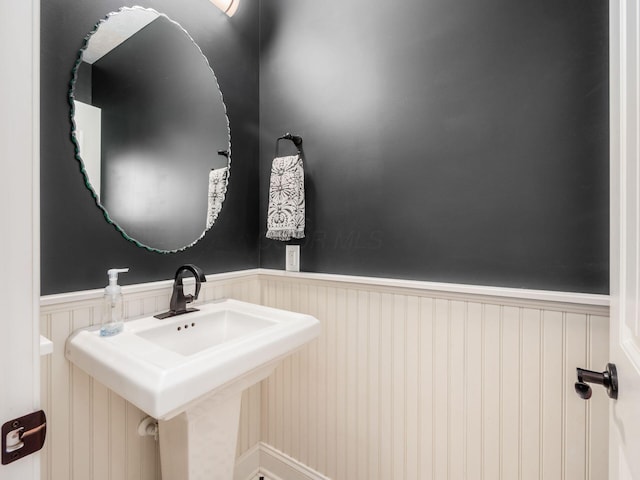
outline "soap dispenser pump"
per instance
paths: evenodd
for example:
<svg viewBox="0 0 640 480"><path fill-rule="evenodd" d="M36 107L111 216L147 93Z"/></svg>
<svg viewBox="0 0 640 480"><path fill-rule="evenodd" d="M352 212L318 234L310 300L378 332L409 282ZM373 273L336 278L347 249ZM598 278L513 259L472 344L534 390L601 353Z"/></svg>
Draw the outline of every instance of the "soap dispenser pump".
<svg viewBox="0 0 640 480"><path fill-rule="evenodd" d="M102 321L100 331L100 336L112 336L119 333L123 330L123 300L120 286L118 284L118 274L128 272L129 268L123 268L119 269L109 269L107 273L108 274L109 282L104 291L104 296L102 317Z"/></svg>

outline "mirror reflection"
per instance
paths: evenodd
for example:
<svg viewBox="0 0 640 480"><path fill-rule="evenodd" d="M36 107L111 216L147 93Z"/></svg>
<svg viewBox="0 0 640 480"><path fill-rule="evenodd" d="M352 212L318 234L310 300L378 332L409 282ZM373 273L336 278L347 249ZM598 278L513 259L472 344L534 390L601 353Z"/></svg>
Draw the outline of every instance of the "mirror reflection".
<svg viewBox="0 0 640 480"><path fill-rule="evenodd" d="M198 241L214 223L225 197L229 172L230 133L226 110L214 73L200 49L180 25L156 11L139 7L125 8L108 15L88 36L74 68L70 97L73 127L72 136L87 184L107 219L128 239L150 250L168 252L183 250Z"/></svg>

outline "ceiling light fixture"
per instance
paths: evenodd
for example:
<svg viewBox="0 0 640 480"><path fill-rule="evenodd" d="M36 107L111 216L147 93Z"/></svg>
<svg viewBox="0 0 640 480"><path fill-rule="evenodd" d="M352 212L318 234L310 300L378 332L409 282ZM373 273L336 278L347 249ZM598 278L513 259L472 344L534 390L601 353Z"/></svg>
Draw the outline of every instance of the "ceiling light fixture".
<svg viewBox="0 0 640 480"><path fill-rule="evenodd" d="M213 4L221 10L228 16L230 17L234 15L238 8L239 0L210 0Z"/></svg>

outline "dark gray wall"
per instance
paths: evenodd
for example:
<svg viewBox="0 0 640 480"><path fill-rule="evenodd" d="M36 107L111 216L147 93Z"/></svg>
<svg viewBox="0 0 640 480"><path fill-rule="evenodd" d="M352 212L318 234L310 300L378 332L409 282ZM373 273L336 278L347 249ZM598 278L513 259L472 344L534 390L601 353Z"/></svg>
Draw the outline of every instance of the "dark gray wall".
<svg viewBox="0 0 640 480"><path fill-rule="evenodd" d="M165 0L115 1L48 0L41 5L41 289L44 294L103 287L107 282L105 270L111 267L128 266L132 270L121 278L123 285L171 278L178 266L184 263L196 263L208 273L256 267L258 263L258 220L257 213L258 195L258 5L250 1L243 2L237 14L230 20L207 0L188 0L184 2ZM229 190L220 216L211 231L193 247L183 252L165 255L147 251L126 240L105 220L85 186L70 138L69 105L67 99L71 71L84 38L100 18L124 5L139 5L156 9L181 24L200 46L216 74L227 106L231 127L233 156Z"/></svg>
<svg viewBox="0 0 640 480"><path fill-rule="evenodd" d="M600 0L411 0L404 2L368 2L364 0L345 0L331 6L312 0L261 2L260 124L261 128L261 185L260 232L265 232L269 167L276 137L287 131L303 135L307 178L307 238L301 242L301 266L304 271L326 272L541 289L602 293L608 292L608 3ZM261 267L284 268L283 243L261 239Z"/></svg>
<svg viewBox="0 0 640 480"><path fill-rule="evenodd" d="M179 254L161 255L142 250L124 239L105 221L84 187L69 137L67 91L70 73L83 38L99 18L123 4L115 1L54 0L42 3L42 294L103 287L106 267L131 266L131 272L121 278L125 284L169 278L178 264L192 261L211 272L253 267L258 264L258 236L264 235L269 166L276 137L289 130L304 136L307 180L307 237L302 243L302 270L546 289L604 293L608 291L608 114L607 3L599 0L410 0L401 4L347 0L329 8L324 2L270 0L261 2L259 30L257 2L243 1L237 15L229 21L205 0L124 2L153 7L181 23L201 46L217 74L229 111L234 156L228 197L215 228L193 248ZM269 268L283 268L285 245L264 239L260 241L260 265ZM258 98L258 30L260 35L260 94Z"/></svg>

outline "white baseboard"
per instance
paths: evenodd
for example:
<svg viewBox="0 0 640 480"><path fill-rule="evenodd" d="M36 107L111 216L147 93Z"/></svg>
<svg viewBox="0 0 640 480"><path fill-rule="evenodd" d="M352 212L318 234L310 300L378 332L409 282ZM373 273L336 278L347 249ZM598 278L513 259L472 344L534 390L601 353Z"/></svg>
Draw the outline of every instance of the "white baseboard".
<svg viewBox="0 0 640 480"><path fill-rule="evenodd" d="M329 478L314 470L300 462L265 443L261 442L253 447L237 459L234 475L234 480L254 480L264 476L264 480L330 480Z"/></svg>
<svg viewBox="0 0 640 480"><path fill-rule="evenodd" d="M260 461L260 446L262 445L259 442L239 457L236 461L234 472L234 480L252 480L259 475Z"/></svg>

